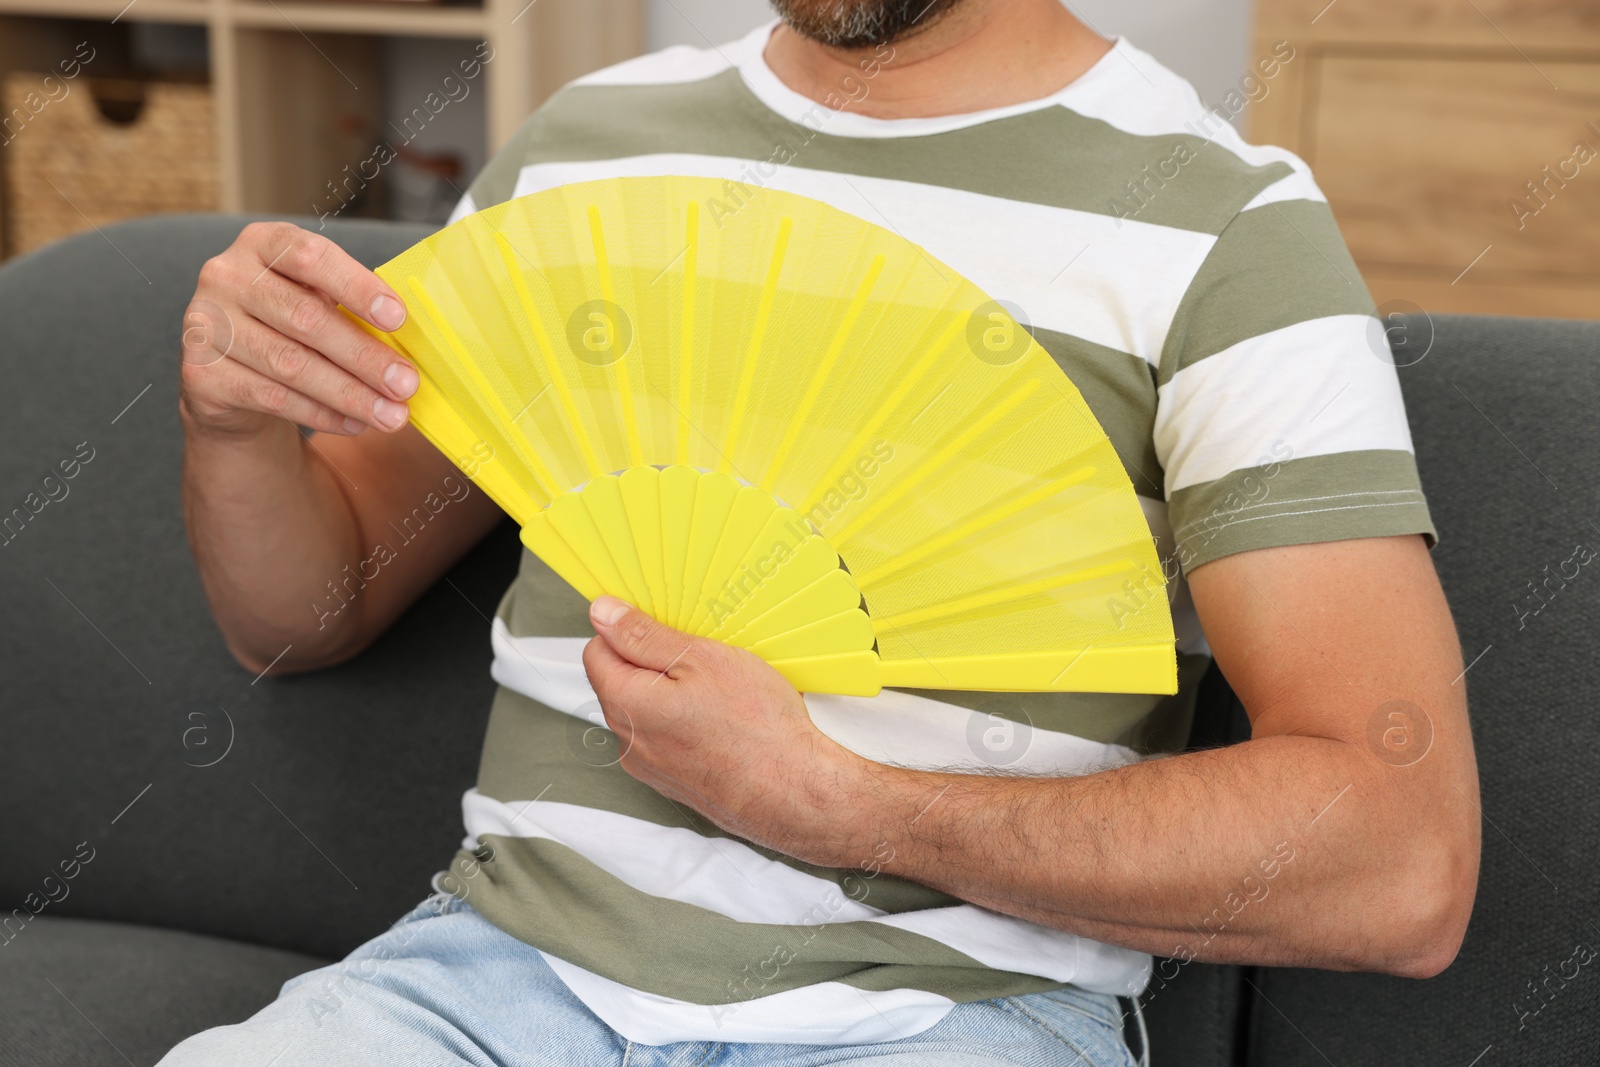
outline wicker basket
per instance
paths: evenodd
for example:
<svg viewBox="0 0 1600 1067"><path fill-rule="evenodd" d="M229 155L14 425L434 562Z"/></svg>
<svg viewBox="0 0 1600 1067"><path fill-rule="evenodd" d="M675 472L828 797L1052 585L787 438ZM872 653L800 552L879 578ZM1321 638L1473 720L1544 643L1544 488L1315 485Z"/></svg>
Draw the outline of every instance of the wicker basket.
<svg viewBox="0 0 1600 1067"><path fill-rule="evenodd" d="M212 96L208 85L171 82L84 78L70 83L51 77L54 99L47 91L43 75L17 72L5 78L4 114L29 116L25 125L8 129L5 191L8 254L22 253L75 233L127 218L164 212L217 210L219 202L218 164Z"/></svg>

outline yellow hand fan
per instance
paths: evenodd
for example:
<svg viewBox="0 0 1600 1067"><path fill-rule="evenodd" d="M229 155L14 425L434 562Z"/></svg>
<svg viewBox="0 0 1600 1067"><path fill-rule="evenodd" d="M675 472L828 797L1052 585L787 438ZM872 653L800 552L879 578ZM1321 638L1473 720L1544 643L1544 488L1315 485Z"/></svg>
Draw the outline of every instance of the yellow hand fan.
<svg viewBox="0 0 1600 1067"><path fill-rule="evenodd" d="M1019 691L1175 692L1174 632L1150 530L1116 452L1076 388L1034 339L977 287L896 234L809 198L764 189L733 211L713 179L655 176L579 183L511 200L451 224L377 270L408 304L407 324L382 338L419 366L422 384L410 403L414 424L522 526L522 542L587 597L615 594L671 625L756 651L803 691L872 695L884 686Z"/></svg>

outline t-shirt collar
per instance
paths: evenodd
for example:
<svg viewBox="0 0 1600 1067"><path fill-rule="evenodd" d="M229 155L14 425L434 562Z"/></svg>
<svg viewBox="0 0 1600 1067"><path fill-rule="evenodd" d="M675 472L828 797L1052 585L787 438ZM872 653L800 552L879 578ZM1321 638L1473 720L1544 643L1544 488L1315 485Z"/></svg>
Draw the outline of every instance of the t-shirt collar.
<svg viewBox="0 0 1600 1067"><path fill-rule="evenodd" d="M1077 96L1095 94L1129 62L1127 38L1113 37L1113 46L1095 64L1068 85L1047 96L1003 107L924 118L884 119L863 115L850 110L850 95L842 84L839 90L840 107L810 99L785 85L767 64L763 50L780 19L773 19L722 50L738 69L747 87L765 106L794 123L806 122L821 132L844 137L878 138L937 134L1060 105L1068 106ZM864 71L859 80L869 93L872 79Z"/></svg>

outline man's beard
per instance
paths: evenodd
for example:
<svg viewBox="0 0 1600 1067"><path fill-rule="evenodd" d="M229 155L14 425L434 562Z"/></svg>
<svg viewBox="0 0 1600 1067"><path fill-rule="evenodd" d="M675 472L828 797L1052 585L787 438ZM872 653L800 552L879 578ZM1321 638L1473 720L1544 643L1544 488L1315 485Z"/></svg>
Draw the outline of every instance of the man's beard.
<svg viewBox="0 0 1600 1067"><path fill-rule="evenodd" d="M962 0L771 0L773 8L794 31L821 44L844 49L855 49L881 46L900 39L928 25L957 5Z"/></svg>

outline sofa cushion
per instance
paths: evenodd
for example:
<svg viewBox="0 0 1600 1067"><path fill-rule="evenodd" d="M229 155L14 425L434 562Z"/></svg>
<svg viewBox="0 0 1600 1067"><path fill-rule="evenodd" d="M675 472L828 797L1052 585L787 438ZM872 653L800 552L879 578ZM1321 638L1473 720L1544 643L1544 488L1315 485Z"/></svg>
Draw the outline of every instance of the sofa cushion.
<svg viewBox="0 0 1600 1067"><path fill-rule="evenodd" d="M275 998L285 980L328 963L315 957L189 933L132 924L38 916L10 934L0 951L0 1067L123 1067L154 1063L180 1040L203 1029L241 1021Z"/></svg>

